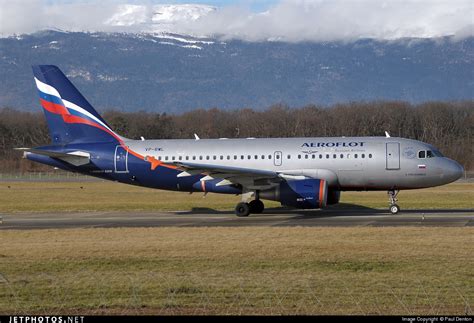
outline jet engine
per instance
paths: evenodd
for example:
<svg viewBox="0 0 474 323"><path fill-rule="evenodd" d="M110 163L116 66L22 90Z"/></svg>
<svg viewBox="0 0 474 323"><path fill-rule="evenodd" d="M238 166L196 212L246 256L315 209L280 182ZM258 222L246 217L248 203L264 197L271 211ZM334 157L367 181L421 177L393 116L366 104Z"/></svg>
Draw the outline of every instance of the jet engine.
<svg viewBox="0 0 474 323"><path fill-rule="evenodd" d="M301 180L289 180L281 182L280 185L269 190L261 191L259 192L260 198L278 201L283 205L304 209L324 208L327 204L327 200L328 186L326 181L321 179L303 179Z"/></svg>

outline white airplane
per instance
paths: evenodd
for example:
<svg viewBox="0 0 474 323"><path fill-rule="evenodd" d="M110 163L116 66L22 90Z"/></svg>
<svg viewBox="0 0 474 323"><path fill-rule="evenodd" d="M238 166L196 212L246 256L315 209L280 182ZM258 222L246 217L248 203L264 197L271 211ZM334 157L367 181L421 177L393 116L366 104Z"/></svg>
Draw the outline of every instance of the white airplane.
<svg viewBox="0 0 474 323"><path fill-rule="evenodd" d="M389 137L337 137L325 138L205 139L173 140L133 140L122 137L113 131L110 127L57 67L49 65L33 66L35 81L51 135L51 144L35 148L20 148L30 160L67 170L129 184L161 189L191 192L210 192L228 194L242 194L242 201L234 208L237 216L247 216L251 213L261 213L264 209L263 199L279 201L282 205L300 208L319 208L338 203L341 191L389 191L390 213L399 213L399 207L396 203L399 190L426 188L451 183L463 175L463 167L455 161L445 157L433 146L416 140Z"/></svg>

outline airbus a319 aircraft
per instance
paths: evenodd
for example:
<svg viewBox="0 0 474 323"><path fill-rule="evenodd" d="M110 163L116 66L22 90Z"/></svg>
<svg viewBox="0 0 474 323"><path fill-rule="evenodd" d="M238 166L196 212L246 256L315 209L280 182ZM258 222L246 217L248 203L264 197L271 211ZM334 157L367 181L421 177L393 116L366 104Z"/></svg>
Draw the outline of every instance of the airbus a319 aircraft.
<svg viewBox="0 0 474 323"><path fill-rule="evenodd" d="M242 202L238 203L234 211L238 217L265 211L262 199L279 201L282 205L302 209L316 209L339 203L340 191L388 191L390 204L389 210L393 214L399 213L399 207L396 203L399 190L418 189L447 184L460 178L464 172L462 166L455 161L445 157L432 145L409 139L389 137L282 138L206 139L173 140L133 140L122 137L114 131L56 66L48 65L33 66L34 78L52 139L49 145L33 148L19 148L27 159L66 170L124 183L160 189L188 192L207 192L242 195Z"/></svg>

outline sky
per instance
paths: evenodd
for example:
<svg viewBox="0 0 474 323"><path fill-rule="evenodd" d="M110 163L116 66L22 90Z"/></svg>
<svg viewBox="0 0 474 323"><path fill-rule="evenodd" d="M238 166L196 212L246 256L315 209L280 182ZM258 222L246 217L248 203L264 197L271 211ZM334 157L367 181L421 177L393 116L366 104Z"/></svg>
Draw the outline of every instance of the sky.
<svg viewBox="0 0 474 323"><path fill-rule="evenodd" d="M453 36L457 39L474 36L474 1L470 0L291 0L237 0L233 1L215 0L170 0L166 1L150 0L95 1L91 0L0 0L0 35L4 37L48 29L59 29L69 31L92 31L149 32L169 31L198 36L211 36L226 39L241 39L249 41L276 40L292 42L309 41L348 41L366 38L389 40L411 37L423 38ZM215 9L199 9L187 14L182 11L163 11L162 4L191 4L212 5Z"/></svg>

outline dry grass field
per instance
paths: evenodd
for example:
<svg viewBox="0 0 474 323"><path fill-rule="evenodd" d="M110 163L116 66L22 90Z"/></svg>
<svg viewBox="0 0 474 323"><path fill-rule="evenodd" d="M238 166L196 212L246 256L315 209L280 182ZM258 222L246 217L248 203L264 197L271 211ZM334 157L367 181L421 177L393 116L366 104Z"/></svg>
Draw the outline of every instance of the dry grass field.
<svg viewBox="0 0 474 323"><path fill-rule="evenodd" d="M473 314L474 303L474 228L426 227L354 227L350 228L268 227L208 228L142 228L15 230L0 230L0 314L292 314ZM188 210L194 207L231 210L240 197L233 196L192 194L160 191L105 182L0 182L0 213L122 210L141 211L164 210ZM456 183L447 186L417 191L405 191L400 194L401 208L474 208L473 183ZM342 203L370 207L387 207L386 192L343 193Z"/></svg>
<svg viewBox="0 0 474 323"><path fill-rule="evenodd" d="M17 313L162 314L414 314L472 314L474 295L474 260L472 256L474 228L252 228L137 228L0 231L0 272L2 276L0 284L0 314Z"/></svg>
<svg viewBox="0 0 474 323"><path fill-rule="evenodd" d="M0 213L33 212L54 212L123 211L145 211L190 210L194 208L209 208L219 210L232 210L240 200L240 196L213 194L208 194L204 199L202 193L189 194L184 192L174 192L151 189L104 181L82 182L41 182L29 181L27 182L0 182ZM401 209L436 209L469 208L474 209L474 183L454 183L449 185L421 190L402 191L399 195ZM388 208L387 192L342 192L341 203L376 208ZM265 201L266 207L277 207L281 204L276 202Z"/></svg>

